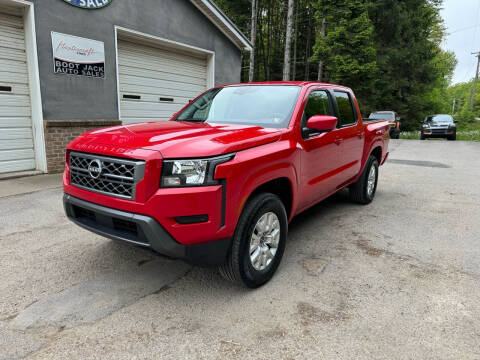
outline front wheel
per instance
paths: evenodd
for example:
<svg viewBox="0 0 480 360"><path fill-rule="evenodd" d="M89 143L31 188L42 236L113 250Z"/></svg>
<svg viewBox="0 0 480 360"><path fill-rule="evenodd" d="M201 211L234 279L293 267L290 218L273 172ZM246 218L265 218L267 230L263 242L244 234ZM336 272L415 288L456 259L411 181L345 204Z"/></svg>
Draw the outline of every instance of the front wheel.
<svg viewBox="0 0 480 360"><path fill-rule="evenodd" d="M378 180L379 163L376 157L371 155L368 159L364 169L360 177L357 182L350 186L349 190L350 192L350 197L352 201L362 204L368 204L372 202L376 192Z"/></svg>
<svg viewBox="0 0 480 360"><path fill-rule="evenodd" d="M276 195L269 193L260 193L248 201L239 219L232 243L232 247L225 263L219 267L220 274L226 279L233 282L240 283L250 288L257 288L270 280L276 271L281 261L285 247L288 229L287 215L283 203Z"/></svg>

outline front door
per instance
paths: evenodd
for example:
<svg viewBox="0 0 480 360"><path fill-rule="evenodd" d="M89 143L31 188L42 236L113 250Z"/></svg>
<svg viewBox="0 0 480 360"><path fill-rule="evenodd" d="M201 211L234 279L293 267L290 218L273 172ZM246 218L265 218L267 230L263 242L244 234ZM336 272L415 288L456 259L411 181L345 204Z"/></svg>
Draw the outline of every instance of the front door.
<svg viewBox="0 0 480 360"><path fill-rule="evenodd" d="M333 109L333 102L330 93L324 90L314 89L309 95L305 107L301 123L301 129L302 139L300 142L302 149L301 173L302 189L300 197L300 208L304 208L314 203L327 196L334 191L338 182L336 169L338 166L339 146L335 140L337 136L336 130L324 133L319 133L306 127L307 120L314 115L335 115Z"/></svg>

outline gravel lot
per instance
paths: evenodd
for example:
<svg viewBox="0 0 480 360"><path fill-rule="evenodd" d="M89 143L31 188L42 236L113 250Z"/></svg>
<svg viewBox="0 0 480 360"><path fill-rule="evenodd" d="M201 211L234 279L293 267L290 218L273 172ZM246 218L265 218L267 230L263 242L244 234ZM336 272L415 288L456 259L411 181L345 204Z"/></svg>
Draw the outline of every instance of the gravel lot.
<svg viewBox="0 0 480 360"><path fill-rule="evenodd" d="M283 262L273 280L265 286L254 291L236 287L225 281L212 269L192 268L179 261L168 260L147 251L100 238L69 223L63 214L58 176L0 181L0 359L288 359L480 359L480 143L400 140L391 142L390 162L381 169L378 191L374 203L366 207L349 203L344 191L294 219L290 226L289 240Z"/></svg>

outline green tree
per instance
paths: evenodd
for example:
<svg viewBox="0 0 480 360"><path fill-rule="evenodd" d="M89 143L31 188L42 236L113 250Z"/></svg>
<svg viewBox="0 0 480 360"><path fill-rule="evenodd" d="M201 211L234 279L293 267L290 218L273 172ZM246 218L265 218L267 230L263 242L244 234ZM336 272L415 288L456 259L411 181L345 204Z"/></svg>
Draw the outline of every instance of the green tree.
<svg viewBox="0 0 480 360"><path fill-rule="evenodd" d="M370 9L370 17L375 28L375 40L377 51L377 62L379 70L379 79L376 90L378 108L394 110L401 114L403 127L408 130L416 129L423 118L430 113L442 112L441 102L433 101L449 85L442 81L450 76L454 66L451 54L442 53L440 43L444 36L444 31L440 14L441 0L382 0L372 2Z"/></svg>
<svg viewBox="0 0 480 360"><path fill-rule="evenodd" d="M325 78L330 82L337 83L351 87L354 91L362 104L362 110L367 111L373 109L375 102L375 88L378 76L377 77L376 51L374 41L374 28L369 18L367 4L362 0L318 0L314 3L315 9L315 17L317 24L326 19L326 31L325 36L319 33L315 41L313 61L323 61L325 68Z"/></svg>

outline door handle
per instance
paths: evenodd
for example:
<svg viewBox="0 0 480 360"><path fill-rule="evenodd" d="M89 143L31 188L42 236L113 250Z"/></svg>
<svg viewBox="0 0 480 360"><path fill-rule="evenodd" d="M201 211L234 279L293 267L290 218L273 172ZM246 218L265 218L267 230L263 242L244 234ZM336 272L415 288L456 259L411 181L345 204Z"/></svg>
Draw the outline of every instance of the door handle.
<svg viewBox="0 0 480 360"><path fill-rule="evenodd" d="M340 145L342 143L343 139L344 138L336 137L334 141L334 142L336 145Z"/></svg>
<svg viewBox="0 0 480 360"><path fill-rule="evenodd" d="M364 134L363 132L358 132L357 135L360 139L362 139Z"/></svg>

